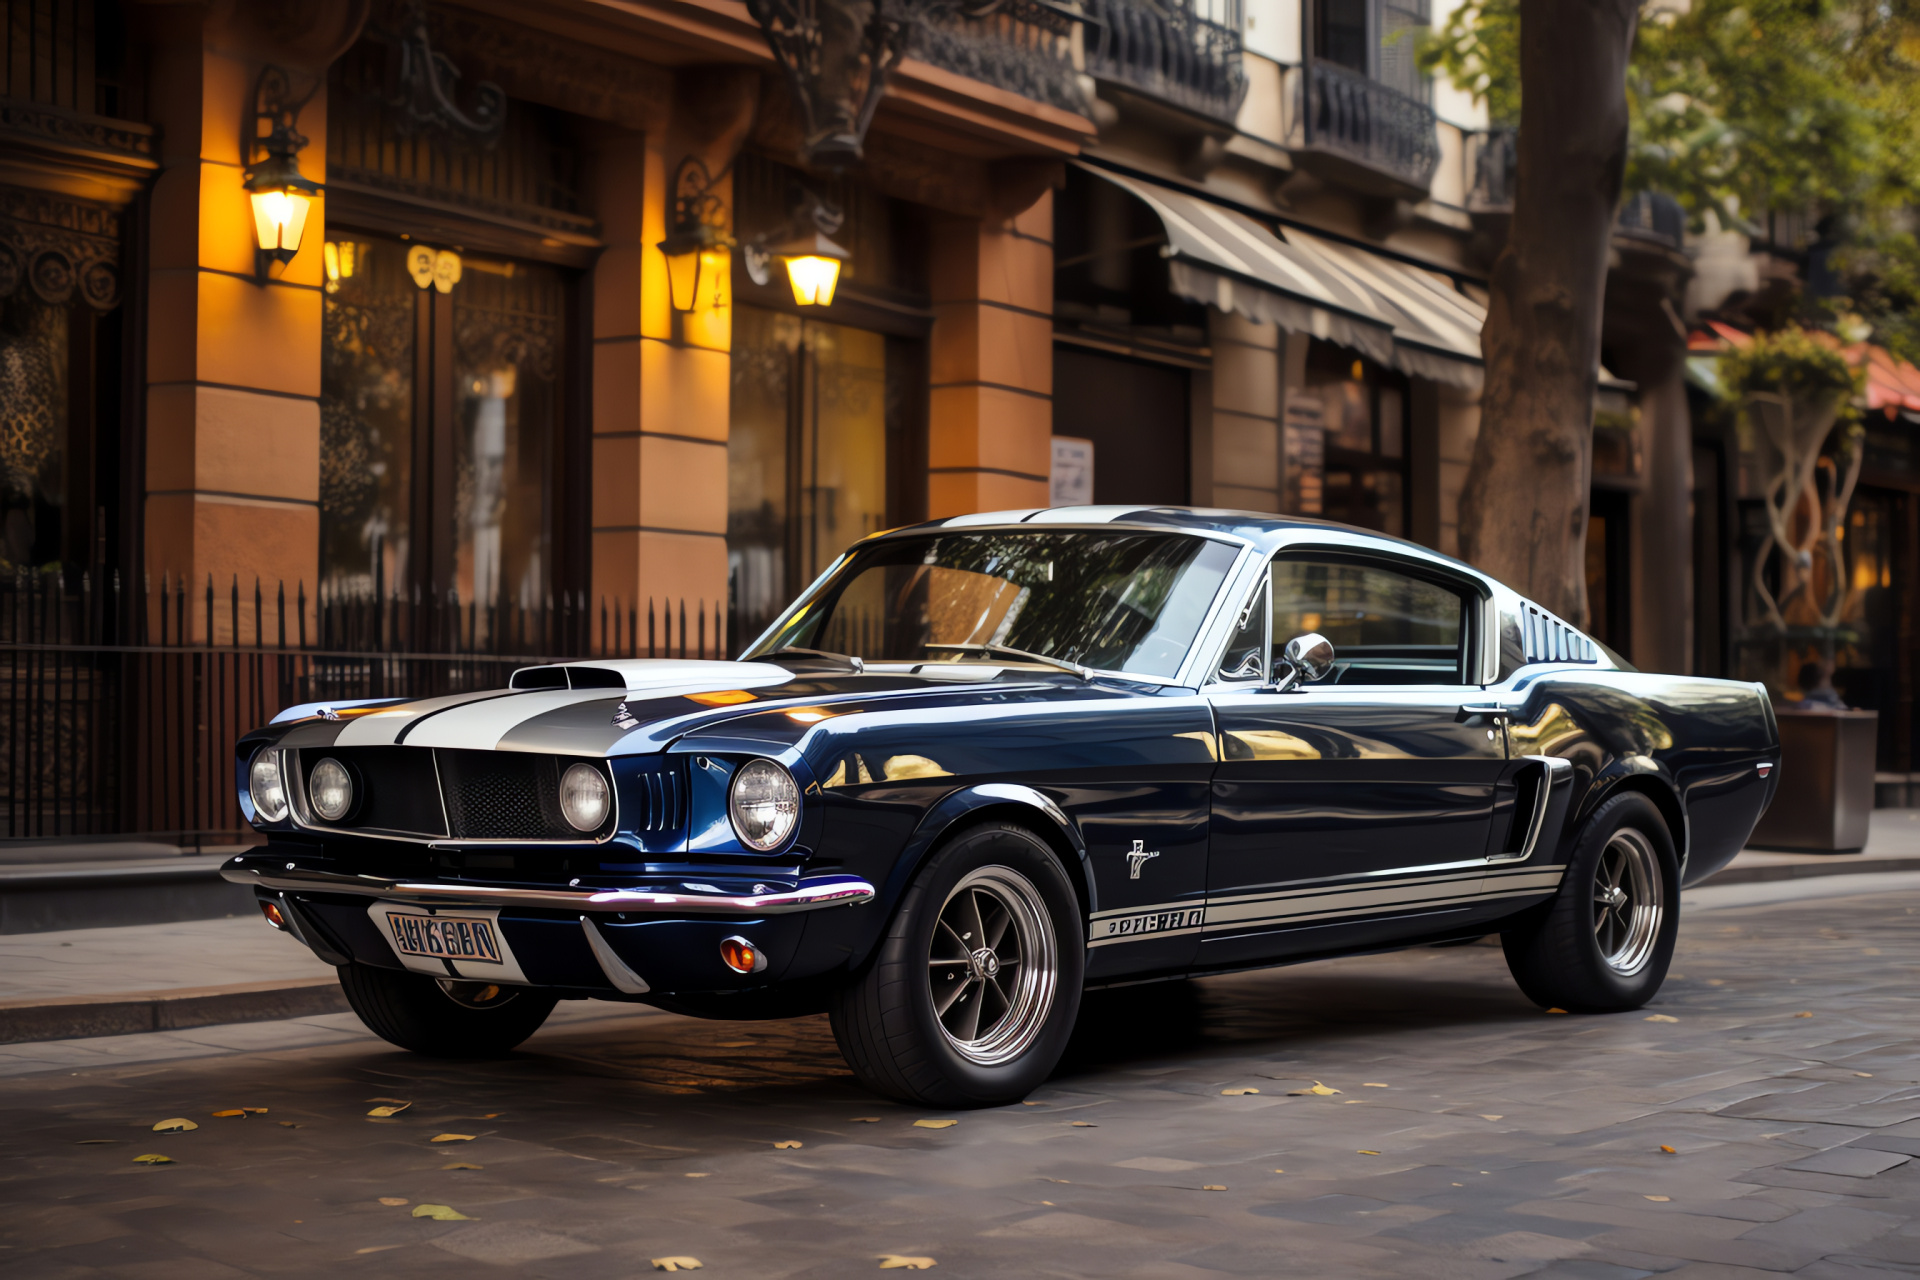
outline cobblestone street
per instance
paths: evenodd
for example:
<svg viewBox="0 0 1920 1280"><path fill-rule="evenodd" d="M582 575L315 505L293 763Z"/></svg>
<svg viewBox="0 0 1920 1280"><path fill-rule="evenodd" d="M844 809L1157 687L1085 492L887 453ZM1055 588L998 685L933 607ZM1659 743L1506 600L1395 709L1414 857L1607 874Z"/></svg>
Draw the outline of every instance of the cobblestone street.
<svg viewBox="0 0 1920 1280"><path fill-rule="evenodd" d="M1275 1276L1592 1277L1888 1276L1920 1267L1920 1036L1915 1019L1920 875L1692 894L1672 980L1640 1014L1588 1019L1540 1013L1521 998L1492 946L1423 950L1090 996L1071 1060L1023 1107L938 1115L880 1102L853 1087L824 1021L724 1025L602 1006L567 1011L509 1061L437 1064L388 1049L343 1017L9 1048L0 1094L6 1133L2 1270L16 1279L97 1276L200 1279L246 1275L476 1275L634 1277L655 1259L696 1258L713 1277L844 1276L878 1269L886 1256L934 1259L942 1274L1129 1277ZM193 1132L151 1132L172 1116L196 1121ZM390 1119L366 1115L385 1100L412 1103ZM465 1218L416 1217L429 1204Z"/></svg>

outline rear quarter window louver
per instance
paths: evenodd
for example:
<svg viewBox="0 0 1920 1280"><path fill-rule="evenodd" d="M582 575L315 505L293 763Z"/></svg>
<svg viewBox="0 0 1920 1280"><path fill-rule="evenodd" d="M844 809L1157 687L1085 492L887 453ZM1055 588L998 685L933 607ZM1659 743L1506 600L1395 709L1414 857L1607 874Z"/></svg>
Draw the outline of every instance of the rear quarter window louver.
<svg viewBox="0 0 1920 1280"><path fill-rule="evenodd" d="M1597 645L1572 627L1533 605L1523 602L1520 608L1520 619L1525 662L1530 663L1595 663L1600 660Z"/></svg>

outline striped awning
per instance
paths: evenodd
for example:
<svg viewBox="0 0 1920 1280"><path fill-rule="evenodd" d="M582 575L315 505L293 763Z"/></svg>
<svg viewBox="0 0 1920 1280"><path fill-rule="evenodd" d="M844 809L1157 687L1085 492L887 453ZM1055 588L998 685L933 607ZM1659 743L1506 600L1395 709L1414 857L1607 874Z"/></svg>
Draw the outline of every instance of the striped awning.
<svg viewBox="0 0 1920 1280"><path fill-rule="evenodd" d="M1274 229L1246 214L1191 193L1082 163L1082 169L1129 192L1156 212L1166 230L1171 292L1187 299L1337 343L1408 374L1477 390L1483 381L1479 334L1486 310L1455 289L1447 277L1371 251L1291 228Z"/></svg>

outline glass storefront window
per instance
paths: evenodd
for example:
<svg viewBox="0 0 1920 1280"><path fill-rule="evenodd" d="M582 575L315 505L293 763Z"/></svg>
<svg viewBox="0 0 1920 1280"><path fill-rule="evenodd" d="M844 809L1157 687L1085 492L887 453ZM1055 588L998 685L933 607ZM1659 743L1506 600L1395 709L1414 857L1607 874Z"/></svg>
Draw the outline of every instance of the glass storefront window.
<svg viewBox="0 0 1920 1280"><path fill-rule="evenodd" d="M321 413L321 580L330 590L366 595L407 582L411 543L416 295L420 292L405 270L405 245L397 241L346 239L329 242L330 277L323 298L323 353Z"/></svg>
<svg viewBox="0 0 1920 1280"><path fill-rule="evenodd" d="M480 645L492 643L496 608L542 609L555 588L553 555L561 397L558 380L567 284L560 270L537 264L463 256L458 281L447 291L422 286L407 270L407 241L344 235L327 243L322 400L322 582L329 590L355 596L430 591L474 607L464 639Z"/></svg>
<svg viewBox="0 0 1920 1280"><path fill-rule="evenodd" d="M4 478L3 511L4 562L0 570L37 569L62 560L67 501L69 310L41 303L24 289L0 302L0 478Z"/></svg>
<svg viewBox="0 0 1920 1280"><path fill-rule="evenodd" d="M1299 514L1312 514L1401 537L1406 531L1407 401L1405 378L1382 369L1333 344L1315 341L1309 349L1305 389L1289 399L1308 403L1289 407L1287 427L1288 509ZM1318 404L1320 423L1306 409Z"/></svg>
<svg viewBox="0 0 1920 1280"><path fill-rule="evenodd" d="M881 334L744 305L736 308L732 333L728 545L734 610L740 635L753 635L854 541L887 526L888 470L887 342Z"/></svg>

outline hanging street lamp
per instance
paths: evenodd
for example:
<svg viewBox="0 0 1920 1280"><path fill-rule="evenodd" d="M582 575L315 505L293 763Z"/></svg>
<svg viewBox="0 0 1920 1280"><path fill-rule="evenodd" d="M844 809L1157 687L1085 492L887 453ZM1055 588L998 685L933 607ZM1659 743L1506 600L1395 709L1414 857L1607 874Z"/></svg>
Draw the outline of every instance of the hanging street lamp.
<svg viewBox="0 0 1920 1280"><path fill-rule="evenodd" d="M291 101L287 74L282 68L269 66L263 70L256 88L253 135L248 141L248 155L253 158L243 180L251 201L256 237L256 275L264 281L275 263L284 266L294 258L300 247L312 202L321 195L321 186L300 174L297 155L309 141L295 129L297 118L313 91L297 101Z"/></svg>
<svg viewBox="0 0 1920 1280"><path fill-rule="evenodd" d="M785 75L802 117L801 161L809 168L841 170L861 161L864 139L889 77L906 53L914 32L906 0L747 0L748 10L762 30L775 59Z"/></svg>
<svg viewBox="0 0 1920 1280"><path fill-rule="evenodd" d="M705 306L724 307L727 264L736 242L727 231L728 210L715 189L727 171L712 175L702 160L688 155L676 169L673 181L674 205L669 235L657 245L667 262L670 303L675 311L691 313Z"/></svg>

